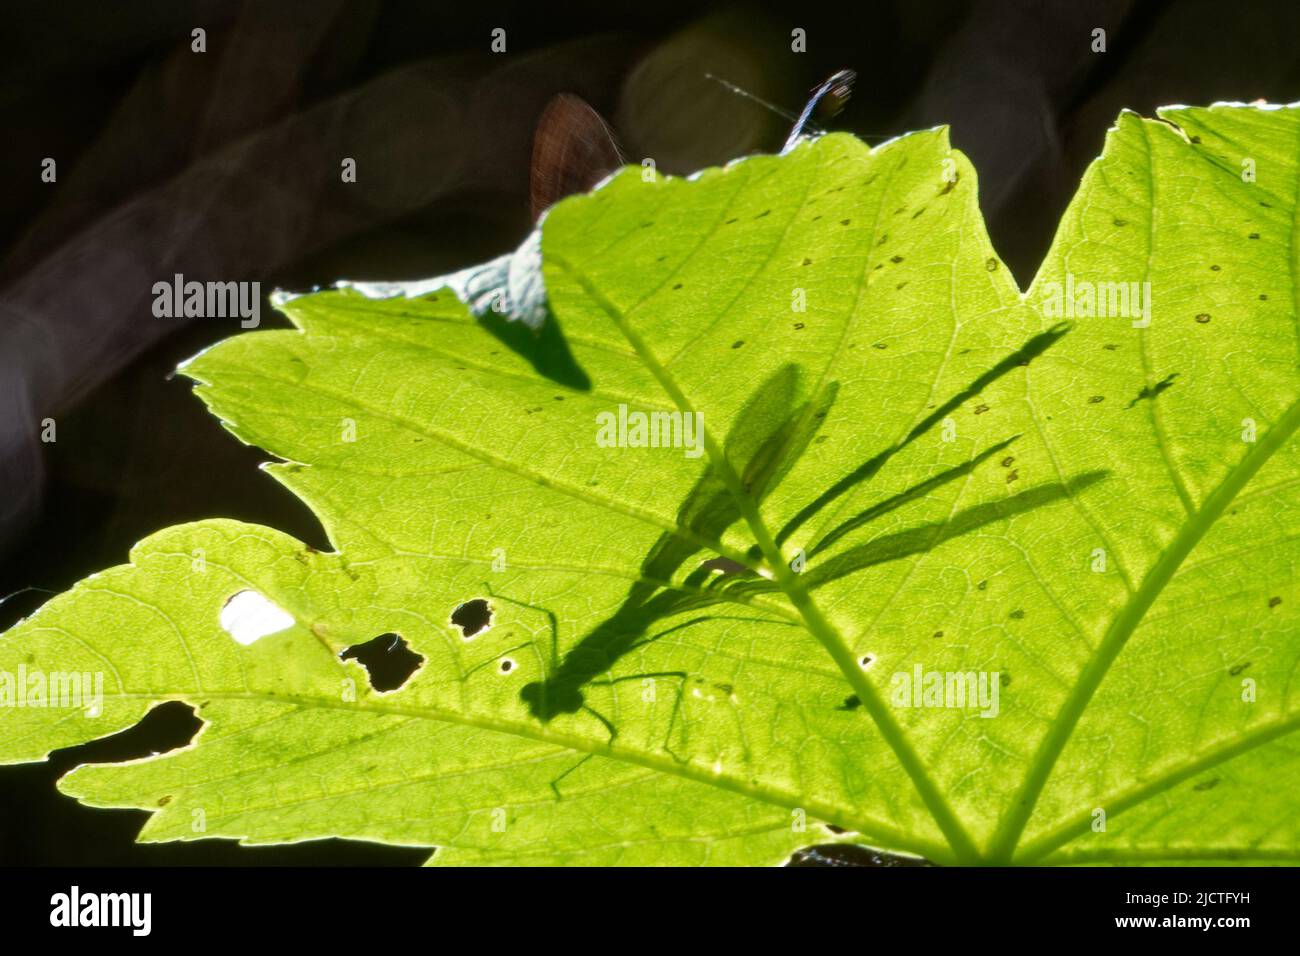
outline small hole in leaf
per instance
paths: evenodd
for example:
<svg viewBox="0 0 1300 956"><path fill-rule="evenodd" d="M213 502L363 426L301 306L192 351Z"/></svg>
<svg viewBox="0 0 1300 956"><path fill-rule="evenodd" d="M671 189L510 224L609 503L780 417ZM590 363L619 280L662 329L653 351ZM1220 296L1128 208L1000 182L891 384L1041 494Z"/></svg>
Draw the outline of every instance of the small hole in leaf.
<svg viewBox="0 0 1300 956"><path fill-rule="evenodd" d="M349 647L339 654L341 660L356 660L366 669L370 685L375 691L384 692L395 690L403 686L423 663L424 658L410 650L405 640L398 635L389 633L360 644Z"/></svg>
<svg viewBox="0 0 1300 956"><path fill-rule="evenodd" d="M508 674L514 669L515 665L514 661L508 658L502 660L499 666L499 670L501 674Z"/></svg>
<svg viewBox="0 0 1300 956"><path fill-rule="evenodd" d="M463 637L470 638L486 629L491 624L492 612L487 600L480 598L476 598L460 605L452 611L450 620L453 625L460 627Z"/></svg>

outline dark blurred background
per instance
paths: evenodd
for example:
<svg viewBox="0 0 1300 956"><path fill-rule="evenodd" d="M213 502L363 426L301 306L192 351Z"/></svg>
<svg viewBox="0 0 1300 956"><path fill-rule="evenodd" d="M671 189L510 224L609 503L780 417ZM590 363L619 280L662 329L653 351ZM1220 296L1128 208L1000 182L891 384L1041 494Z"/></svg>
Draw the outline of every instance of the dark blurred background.
<svg viewBox="0 0 1300 956"><path fill-rule="evenodd" d="M815 3L465 3L368 0L122 0L8 0L0 5L0 178L0 598L0 631L40 605L53 592L124 558L133 542L166 525L220 515L272 525L324 549L321 530L308 510L255 467L265 456L228 436L170 372L180 360L239 330L237 319L163 320L152 315L152 285L173 275L303 289L345 278L417 278L477 263L513 248L529 231L529 162L534 125L551 95L576 92L608 119L628 160L653 157L661 171L684 174L749 153L780 150L788 122L706 78L710 72L796 113L814 86L841 67L858 70L857 90L833 126L876 142L905 131L948 123L954 144L973 158L992 241L1024 286L1031 279L1076 184L1122 107L1149 115L1160 104L1300 99L1300 3L1007 0ZM146 755L186 743L198 725L188 708L170 703L123 735L57 754L46 764L0 769L0 864L414 864L426 852L338 840L249 850L224 841L137 847L143 813L86 809L55 791L54 780L77 763ZM340 182L343 157L357 160L357 182ZM791 52L791 30L806 30L806 53ZM506 53L491 53L491 32L506 30ZM55 419L57 442L40 441L45 418ZM46 157L56 159L56 183L40 179ZM194 29L206 31L206 53L192 51ZM1092 51L1097 28L1105 30L1105 53ZM264 305L263 327L280 322Z"/></svg>

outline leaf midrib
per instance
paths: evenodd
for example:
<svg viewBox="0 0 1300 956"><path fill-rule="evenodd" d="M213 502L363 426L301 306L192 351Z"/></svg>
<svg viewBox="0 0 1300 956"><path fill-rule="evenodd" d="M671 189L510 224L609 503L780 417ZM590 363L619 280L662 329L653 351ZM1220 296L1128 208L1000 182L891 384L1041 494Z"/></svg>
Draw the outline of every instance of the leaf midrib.
<svg viewBox="0 0 1300 956"><path fill-rule="evenodd" d="M1153 780L1098 800L1098 805L1106 807L1108 819L1212 768L1300 729L1300 713L1294 713L1287 718L1257 727L1195 759L1172 767ZM1023 846L1016 862L1026 863L1033 862L1053 852L1088 830L1093 816L1091 810L1063 823ZM1300 856L1300 851L1294 851L1296 856Z"/></svg>
<svg viewBox="0 0 1300 956"><path fill-rule="evenodd" d="M1183 525L1146 576L1142 584L1116 616L1045 735L1019 789L1012 798L1011 808L990 844L990 858L996 862L1010 862L1047 780L1100 684L1149 609L1189 555L1245 485L1300 426L1300 398L1291 405L1272 428L1210 494L1199 509Z"/></svg>
<svg viewBox="0 0 1300 956"><path fill-rule="evenodd" d="M911 781L959 861L969 863L979 859L975 844L880 696L875 686L867 679L846 641L827 619L786 563L742 482L708 430L704 430L704 445L710 461L723 479L752 533L779 586L801 615L810 634L829 653ZM619 329L679 409L688 415L696 410L666 368L627 320L626 314L609 300L587 277L563 256L552 254L552 261L569 274Z"/></svg>

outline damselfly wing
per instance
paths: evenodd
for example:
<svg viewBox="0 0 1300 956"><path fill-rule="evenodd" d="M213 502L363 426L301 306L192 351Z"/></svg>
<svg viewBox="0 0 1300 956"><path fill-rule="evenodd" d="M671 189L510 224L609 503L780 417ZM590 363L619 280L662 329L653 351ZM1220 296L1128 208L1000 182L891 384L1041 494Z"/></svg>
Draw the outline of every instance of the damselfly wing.
<svg viewBox="0 0 1300 956"><path fill-rule="evenodd" d="M552 98L540 118L534 135L530 179L531 212L535 221L550 205L569 195L588 191L624 163L609 126L591 106L578 96L565 93Z"/></svg>

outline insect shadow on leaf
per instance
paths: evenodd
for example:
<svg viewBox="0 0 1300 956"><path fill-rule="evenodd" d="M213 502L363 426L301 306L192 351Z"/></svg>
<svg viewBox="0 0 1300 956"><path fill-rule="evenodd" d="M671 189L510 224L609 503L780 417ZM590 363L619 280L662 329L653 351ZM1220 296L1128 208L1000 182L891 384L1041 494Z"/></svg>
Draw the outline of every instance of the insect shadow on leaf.
<svg viewBox="0 0 1300 956"><path fill-rule="evenodd" d="M870 566L927 552L944 542L1000 520L1070 497L1110 475L1108 471L1098 470L1075 475L1063 481L1039 485L1005 499L972 506L943 521L915 526L847 549L819 563L805 574L804 582L809 591ZM1044 332L1036 334L927 415L901 441L870 458L799 512L781 531L776 540L781 541L848 491L877 474L894 456L966 402L978 396L990 384L1016 368L1028 365L1070 331L1070 323L1061 323ZM809 558L821 554L843 538L877 518L975 471L979 466L1020 437L1015 434L984 449L967 462L941 472L875 504L837 524L807 549Z"/></svg>
<svg viewBox="0 0 1300 956"><path fill-rule="evenodd" d="M1040 485L1005 499L976 505L962 511L946 521L923 524L849 548L810 569L805 576L806 587L811 591L825 584L874 565L930 551L944 542L968 533L981 527L1073 496L1109 476L1110 471L1096 470L1074 476L1067 482L1054 482Z"/></svg>
<svg viewBox="0 0 1300 956"><path fill-rule="evenodd" d="M665 751L684 761L673 749L675 727L684 747L689 729L682 715L685 687L690 676L684 670L606 676L624 656L657 640L699 624L721 620L751 621L797 627L793 622L774 617L698 615L656 631L656 622L724 603L745 603L732 596L731 589L742 581L737 575L719 574L707 559L679 580L674 580L684 565L703 550L700 541L719 541L726 530L741 518L741 510L714 463L706 462L703 472L679 508L676 525L686 533L666 531L654 542L641 564L638 578L619 607L561 657L558 652L558 625L552 612L536 608L549 617L553 643L551 661L544 678L527 684L519 694L533 716L544 723L564 714L587 712L603 723L612 743L618 733L615 723L587 703L586 688L649 678L674 678L678 685L664 740ZM798 367L789 364L777 370L751 394L724 441L724 454L740 476L747 493L759 501L774 488L811 441L835 393L833 382L812 399L798 404Z"/></svg>
<svg viewBox="0 0 1300 956"><path fill-rule="evenodd" d="M545 723L563 714L589 713L603 724L612 743L619 733L614 722L587 703L587 688L652 677L673 677L679 682L663 743L665 751L684 761L675 748L688 748L690 724L684 713L684 691L691 676L682 670L607 676L619 660L638 648L701 623L725 619L760 621L798 627L793 622L775 618L698 615L656 631L655 623L722 603L744 603L756 594L776 590L776 582L758 573L764 560L755 546L739 569L713 555L679 579L681 568L702 550L700 541L718 541L742 516L741 506L711 461L678 510L677 527L688 533L666 532L657 539L641 564L639 578L615 612L598 624L561 657L558 652L558 624L549 610L553 654L545 676L522 687L519 695L533 716ZM799 367L787 364L776 371L751 394L723 442L723 454L740 479L743 492L759 504L785 477L813 441L837 397L838 385L830 381L800 404ZM922 525L842 552L805 574L809 590L872 564L930 550L943 541L1005 517L1053 502L1102 479L1105 471L1080 475L1069 482L1035 487L1004 500L972 507L943 523ZM875 475L890 458L1003 375L1030 362L1066 334L1070 326L1062 324L1031 338L929 414L901 441L863 463L800 511L781 531L783 539L846 492ZM837 525L810 550L820 552L868 522L971 472L1012 443L1016 435L988 447L966 463L939 473ZM588 759L589 755L556 779L556 784Z"/></svg>
<svg viewBox="0 0 1300 956"><path fill-rule="evenodd" d="M988 386L1016 368L1026 366L1062 338L1072 327L1070 323L1059 323L1051 328L1030 338L1018 349L975 378L971 383L936 408L900 441L870 458L842 478L802 509L781 528L774 538L779 545L796 531L829 505L860 484L876 475L889 460L950 415L964 403L980 394ZM952 480L969 472L987 456L987 452L971 462L946 473L946 480ZM937 476L922 483L929 491L943 483ZM919 487L903 494L907 500L924 493ZM811 550L822 550L830 542L822 541ZM993 448L1000 449L1013 441L1016 435ZM883 508L872 516L877 516L892 508ZM844 533L828 533L837 539Z"/></svg>

